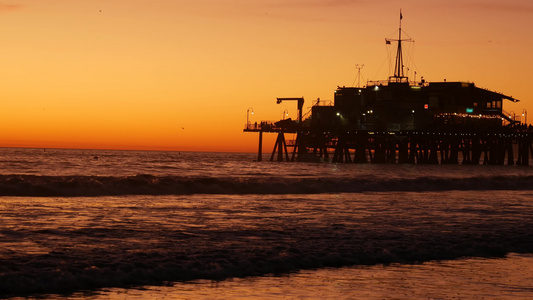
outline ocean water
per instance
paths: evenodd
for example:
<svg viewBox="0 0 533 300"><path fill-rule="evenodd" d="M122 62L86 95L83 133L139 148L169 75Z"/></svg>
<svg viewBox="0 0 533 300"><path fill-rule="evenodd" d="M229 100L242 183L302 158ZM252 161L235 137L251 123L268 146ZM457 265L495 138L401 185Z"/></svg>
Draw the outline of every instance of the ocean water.
<svg viewBox="0 0 533 300"><path fill-rule="evenodd" d="M533 171L533 167L505 166L336 164L255 162L255 154L129 151L32 149L2 148L0 152L0 298L79 299L227 299L242 298L419 299L437 298L524 299L533 297Z"/></svg>

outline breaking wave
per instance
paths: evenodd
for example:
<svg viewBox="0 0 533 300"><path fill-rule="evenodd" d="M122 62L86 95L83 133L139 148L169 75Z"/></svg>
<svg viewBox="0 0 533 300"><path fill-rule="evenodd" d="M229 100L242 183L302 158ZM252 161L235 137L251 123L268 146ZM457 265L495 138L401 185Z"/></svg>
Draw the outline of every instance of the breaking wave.
<svg viewBox="0 0 533 300"><path fill-rule="evenodd" d="M395 229L376 226L355 228L342 224L320 227L288 227L283 230L256 229L252 230L220 231L198 230L191 234L178 229L169 229L164 232L151 232L148 228L141 232L111 229L86 228L73 232L65 232L58 230L51 232L44 230L36 233L57 239L63 235L81 235L91 239L118 244L111 246L103 242L81 247L64 247L38 254L11 253L9 259L0 258L0 296L52 293L67 293L83 290L93 290L104 287L125 287L201 279L220 280L233 277L256 276L274 273L278 274L313 268L400 263L414 263L433 260L450 259L467 256L500 257L510 252L531 253L531 221L522 223L510 222L470 222L445 226L428 222L416 231L410 231L411 224ZM142 238L144 234L155 235L157 244L150 244L151 240ZM138 245L120 242L126 239L139 239ZM8 236L13 233L2 232Z"/></svg>
<svg viewBox="0 0 533 300"><path fill-rule="evenodd" d="M228 177L224 178L216 177L191 177L146 175L124 176L49 176L27 175L0 175L0 196L32 196L37 197L60 196L70 197L75 196L151 195L229 194L306 194L393 191L435 191L458 190L533 190L533 176L494 176L453 178L431 177L378 179L374 178L324 178L310 177L300 178L263 176L257 177Z"/></svg>

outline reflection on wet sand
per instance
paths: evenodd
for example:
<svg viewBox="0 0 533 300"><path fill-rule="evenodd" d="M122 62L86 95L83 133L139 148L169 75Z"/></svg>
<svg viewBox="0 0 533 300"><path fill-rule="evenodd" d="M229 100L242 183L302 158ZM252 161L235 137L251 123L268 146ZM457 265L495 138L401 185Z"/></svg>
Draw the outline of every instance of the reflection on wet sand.
<svg viewBox="0 0 533 300"><path fill-rule="evenodd" d="M203 280L190 283L178 283L171 286L154 286L141 289L108 289L97 295L75 295L74 299L207 299L359 299L528 299L532 299L533 292L533 255L511 254L505 258L499 259L472 258L411 265L401 264L350 267L337 269L333 268L304 271L284 276L270 276L228 280L217 282Z"/></svg>

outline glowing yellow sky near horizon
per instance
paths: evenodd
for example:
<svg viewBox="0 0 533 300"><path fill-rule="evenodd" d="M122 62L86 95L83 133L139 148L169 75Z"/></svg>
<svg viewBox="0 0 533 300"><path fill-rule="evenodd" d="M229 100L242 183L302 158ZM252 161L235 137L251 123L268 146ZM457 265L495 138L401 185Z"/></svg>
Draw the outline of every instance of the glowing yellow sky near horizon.
<svg viewBox="0 0 533 300"><path fill-rule="evenodd" d="M379 80L389 76L388 57L391 50L385 46L384 38L396 34L400 7L403 13L403 29L417 42L409 49L408 60L415 59L407 74L413 79L414 72L430 81L470 81L479 86L521 99L518 104L504 103L504 109L519 115L524 108L531 113L528 123L533 119L533 91L530 87L529 74L533 68L532 55L533 3L524 0L496 1L427 1L303 0L134 1L130 0L100 1L54 0L40 1L0 1L0 105L0 146L176 150L181 151L257 151L257 134L243 133L248 108L254 108L249 121L278 120L286 108L292 118L296 118L296 103L275 104L275 97L305 97L307 110L314 98L332 99L335 86L357 84L355 64L364 64L362 79ZM274 146L266 138L265 153Z"/></svg>

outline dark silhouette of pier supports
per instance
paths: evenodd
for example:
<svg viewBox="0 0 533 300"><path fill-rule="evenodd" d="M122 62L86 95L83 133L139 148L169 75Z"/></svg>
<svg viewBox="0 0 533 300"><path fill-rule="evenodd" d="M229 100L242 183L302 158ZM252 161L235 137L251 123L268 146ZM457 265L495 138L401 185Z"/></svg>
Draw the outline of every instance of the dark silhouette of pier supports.
<svg viewBox="0 0 533 300"><path fill-rule="evenodd" d="M352 162L350 151L350 149L347 142L348 138L347 135L340 135L337 140L337 141L333 158L333 162L336 163L340 163L344 162L348 163Z"/></svg>
<svg viewBox="0 0 533 300"><path fill-rule="evenodd" d="M459 156L459 149L463 142L459 139L454 137L447 137L449 138L442 139L439 144L440 158L441 164L459 164L458 154Z"/></svg>
<svg viewBox="0 0 533 300"><path fill-rule="evenodd" d="M505 150L507 154L508 159L507 162L508 165L514 165L514 155L513 144L512 140L506 140L505 148L506 148Z"/></svg>
<svg viewBox="0 0 533 300"><path fill-rule="evenodd" d="M371 158L371 162L374 163L386 163L386 158L387 148L386 137L385 137L381 135L374 135L372 139L373 147L373 157Z"/></svg>
<svg viewBox="0 0 533 300"><path fill-rule="evenodd" d="M277 151L277 161L329 161L329 152L334 153L330 162L337 163L432 164L512 165L529 166L529 161L533 154L533 135L529 130L525 132L515 131L511 128L506 128L507 131L472 133L464 133L452 131L419 132L415 131L395 132L381 132L359 131L331 133L327 132L290 132L297 133L295 141L288 147L293 147L290 159L284 132L276 132L278 134L270 160L273 161ZM258 161L261 161L262 132L260 132Z"/></svg>
<svg viewBox="0 0 533 300"><path fill-rule="evenodd" d="M298 133L296 144L298 148L298 161L310 161L303 156L305 155L313 161L317 162L320 161L329 161L329 153L328 149L329 139L325 134L321 133L316 133L307 135L303 133Z"/></svg>
<svg viewBox="0 0 533 300"><path fill-rule="evenodd" d="M296 138L292 155L291 160L291 161L295 161L296 153L298 156L299 161L300 160L304 160L303 159L308 152L308 149L305 141L305 137L303 133L297 133L297 137Z"/></svg>
<svg viewBox="0 0 533 300"><path fill-rule="evenodd" d="M398 157L398 163L402 164L406 164L409 163L409 140L405 138L402 138L397 140L397 145L399 154Z"/></svg>
<svg viewBox="0 0 533 300"><path fill-rule="evenodd" d="M263 130L259 131L259 141L258 152L258 156L257 161L262 161L262 154L263 134Z"/></svg>
<svg viewBox="0 0 533 300"><path fill-rule="evenodd" d="M355 144L354 151L355 149L354 158L354 162L357 163L366 163L368 162L367 157L367 149L369 149L368 142L368 136L366 132L358 132L356 135L355 140Z"/></svg>
<svg viewBox="0 0 533 300"><path fill-rule="evenodd" d="M519 151L516 165L527 166L529 166L529 158L530 152L533 157L533 153L532 138L530 135L522 135L518 140L518 147Z"/></svg>
<svg viewBox="0 0 533 300"><path fill-rule="evenodd" d="M276 151L278 154L277 162L278 161L280 162L283 161L283 154L285 154L287 163L289 161L290 161L284 134L283 132L279 132L274 147L272 154L269 161L273 161Z"/></svg>

